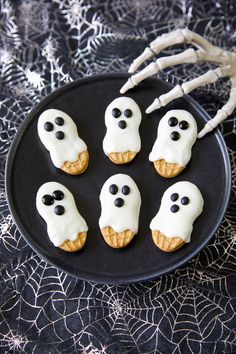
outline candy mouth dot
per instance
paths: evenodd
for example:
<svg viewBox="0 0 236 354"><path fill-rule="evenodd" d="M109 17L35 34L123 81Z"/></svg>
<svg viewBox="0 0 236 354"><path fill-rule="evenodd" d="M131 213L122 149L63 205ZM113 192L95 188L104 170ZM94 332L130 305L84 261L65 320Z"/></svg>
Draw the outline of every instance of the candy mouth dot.
<svg viewBox="0 0 236 354"><path fill-rule="evenodd" d="M124 129L126 128L127 124L124 120L121 120L121 122L120 120L118 124L119 128Z"/></svg>
<svg viewBox="0 0 236 354"><path fill-rule="evenodd" d="M175 141L179 140L180 136L180 135L177 131L173 131L175 132L172 132L170 136L173 141Z"/></svg>
<svg viewBox="0 0 236 354"><path fill-rule="evenodd" d="M58 133L57 131L55 135L58 140L63 140L65 136L64 132L60 131L58 131Z"/></svg>
<svg viewBox="0 0 236 354"><path fill-rule="evenodd" d="M179 206L175 204L171 206L171 212L175 213L178 212L179 208Z"/></svg>
<svg viewBox="0 0 236 354"><path fill-rule="evenodd" d="M116 200L115 198L114 205L117 207L122 207L124 204L124 200L121 198L117 198Z"/></svg>
<svg viewBox="0 0 236 354"><path fill-rule="evenodd" d="M65 212L65 208L61 205L57 205L54 209L55 214L58 215L63 215Z"/></svg>

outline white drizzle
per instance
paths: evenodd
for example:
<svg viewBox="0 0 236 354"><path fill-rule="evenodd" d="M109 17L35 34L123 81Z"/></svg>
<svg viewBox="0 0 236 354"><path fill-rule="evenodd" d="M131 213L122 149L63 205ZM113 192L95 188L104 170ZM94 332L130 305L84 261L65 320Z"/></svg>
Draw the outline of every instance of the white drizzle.
<svg viewBox="0 0 236 354"><path fill-rule="evenodd" d="M167 162L172 163L176 163L185 167L189 161L191 157L191 150L193 145L196 140L197 136L197 127L196 122L194 118L188 111L184 110L171 110L166 113L160 121L157 132L157 138L155 142L151 152L149 156L149 160L153 162L159 160L163 159ZM186 121L189 125L188 129L184 130L180 129L179 124L173 127L169 126L168 121L170 117L175 117L178 119L178 123L182 121ZM169 137L173 131L179 132L180 136L179 140L174 141Z"/></svg>
<svg viewBox="0 0 236 354"><path fill-rule="evenodd" d="M75 162L78 158L78 154L88 149L84 141L79 137L76 125L70 116L64 112L56 109L48 109L41 114L38 120L38 134L42 142L46 148L49 152L53 163L57 168L61 168L66 161ZM53 124L53 130L48 132L44 129L44 125L47 121ZM61 117L64 119L64 123L61 127L55 123L55 117ZM62 131L65 135L64 139L58 140L54 134L59 131Z"/></svg>
<svg viewBox="0 0 236 354"><path fill-rule="evenodd" d="M85 221L78 211L75 202L74 198L71 192L63 185L59 183L55 182L47 182L40 187L37 193L36 200L36 206L38 211L41 216L45 221L47 225L47 229L48 235L50 239L54 246L58 247L64 243L67 239L72 241L76 240L79 232L88 232L88 227ZM61 200L54 200L54 204L47 206L43 204L42 199L44 195L50 195L57 190L61 190L64 194L64 198ZM65 213L62 215L55 215L54 209L56 205L62 205L65 209Z"/></svg>
<svg viewBox="0 0 236 354"><path fill-rule="evenodd" d="M141 142L139 132L139 126L141 122L142 115L138 105L134 100L128 97L119 97L112 101L108 106L105 113L105 124L107 128L106 134L103 141L103 149L105 154L107 155L114 152L121 152L119 153L130 151L135 152L139 152L141 147ZM113 108L118 108L121 112L120 117L116 118L113 117L112 112ZM119 128L118 124L121 119L125 121L127 125L125 129ZM124 111L129 108L132 112L132 116L128 118L124 115Z"/></svg>
<svg viewBox="0 0 236 354"><path fill-rule="evenodd" d="M99 225L101 229L111 226L115 231L119 233L128 230L132 230L135 234L138 232L139 216L140 209L141 203L141 196L138 188L136 184L133 179L129 176L125 174L117 174L110 177L104 184L101 190L100 196L101 206L101 215L99 221ZM113 204L116 198L122 198L124 201L124 205L121 207L117 207ZM118 188L117 194L113 195L109 192L109 187L114 183ZM126 185L130 187L130 193L127 195L122 194L122 187Z"/></svg>
<svg viewBox="0 0 236 354"><path fill-rule="evenodd" d="M165 191L162 198L160 208L158 212L151 222L150 225L151 230L159 231L169 238L178 237L182 239L187 243L189 243L194 221L201 213L203 209L204 201L202 197L201 193L197 186L190 182L186 181L182 181L174 184ZM189 204L185 205L181 205L181 198L187 196L189 199ZM179 206L179 210L175 213L171 212L171 206L175 204ZM177 201L172 201L170 196L176 192L179 196Z"/></svg>

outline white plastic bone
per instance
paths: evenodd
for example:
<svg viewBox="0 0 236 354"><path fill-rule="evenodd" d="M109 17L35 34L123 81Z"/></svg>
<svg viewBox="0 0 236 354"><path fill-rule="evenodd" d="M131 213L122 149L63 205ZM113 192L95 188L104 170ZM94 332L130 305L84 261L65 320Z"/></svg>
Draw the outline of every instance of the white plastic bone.
<svg viewBox="0 0 236 354"><path fill-rule="evenodd" d="M231 114L233 114L232 113L236 107L236 87L231 88L230 97L228 101L222 108L217 111L217 113L214 118L213 118L208 122L206 124L203 129L199 132L198 137L199 138L201 138L210 132L215 128Z"/></svg>
<svg viewBox="0 0 236 354"><path fill-rule="evenodd" d="M122 88L120 89L120 93L123 94L135 86L136 86L142 81L148 77L158 73L161 70L173 65L177 65L185 63L196 63L198 59L196 53L197 52L193 49L191 48L179 54L170 56L168 57L163 57L158 59L154 62L150 64L142 70L136 74L132 75Z"/></svg>
<svg viewBox="0 0 236 354"><path fill-rule="evenodd" d="M173 32L168 33L165 33L159 36L154 40L150 43L150 47L152 51L156 54L158 54L167 47L166 45L168 42L168 46L169 46L182 43L184 42L184 37L182 32L183 31L179 29L175 31L174 30L175 35L173 37Z"/></svg>
<svg viewBox="0 0 236 354"><path fill-rule="evenodd" d="M155 110L160 108L161 107L166 105L175 99L189 93L198 87L203 86L203 85L212 83L218 80L218 78L225 76L223 71L218 68L214 70L210 70L206 73L198 77L197 78L186 82L181 85L177 85L171 90L167 93L162 95L158 98L156 98L152 104L146 109L146 113L148 114Z"/></svg>
<svg viewBox="0 0 236 354"><path fill-rule="evenodd" d="M160 97L155 99L153 103L146 109L146 113L148 114L155 110L160 108L161 107L166 105L173 100L179 97L183 96L184 93L180 85L176 85L175 87L166 94L161 95Z"/></svg>
<svg viewBox="0 0 236 354"><path fill-rule="evenodd" d="M176 30L166 34L163 34L150 43L150 47L146 49L139 57L134 60L129 69L130 74L134 72L147 60L151 58L170 46L183 43L194 45L198 50L188 49L179 54L157 59L156 62L149 65L138 73L131 76L123 86L120 91L122 94L137 85L146 78L157 73L161 70L170 66L187 63L195 63L201 61L211 61L219 64L220 66L214 70L211 70L195 79L189 81L175 87L169 92L155 99L151 105L147 108L146 113L150 113L154 110L166 105L170 102L179 97L192 91L198 87L215 82L220 78L228 76L231 82L231 88L229 100L217 113L215 117L210 121L206 125L198 135L198 139L202 137L206 134L211 131L220 123L230 115L236 107L236 53L228 51L213 45L208 40L186 28Z"/></svg>
<svg viewBox="0 0 236 354"><path fill-rule="evenodd" d="M187 94L194 90L195 89L203 85L216 82L217 81L219 77L215 71L213 70L209 70L209 71L202 75L192 80L186 82L181 85L182 88L185 94Z"/></svg>
<svg viewBox="0 0 236 354"><path fill-rule="evenodd" d="M120 90L120 93L123 94L130 89L137 85L146 78L153 75L158 73L159 69L155 62L154 62L150 64L144 69L138 73L130 77L128 81L125 84Z"/></svg>
<svg viewBox="0 0 236 354"><path fill-rule="evenodd" d="M135 72L140 65L145 61L153 57L153 52L148 46L141 55L135 59L134 60L129 69L128 72L131 73Z"/></svg>
<svg viewBox="0 0 236 354"><path fill-rule="evenodd" d="M129 69L129 73L134 73L145 61L146 60L152 58L153 56L158 54L163 50L168 47L176 44L183 43L184 39L183 35L181 30L176 30L174 35L173 37L173 32L167 33L162 34L162 35L157 37L155 40L150 43L150 47L145 48L144 52L138 57L133 61Z"/></svg>

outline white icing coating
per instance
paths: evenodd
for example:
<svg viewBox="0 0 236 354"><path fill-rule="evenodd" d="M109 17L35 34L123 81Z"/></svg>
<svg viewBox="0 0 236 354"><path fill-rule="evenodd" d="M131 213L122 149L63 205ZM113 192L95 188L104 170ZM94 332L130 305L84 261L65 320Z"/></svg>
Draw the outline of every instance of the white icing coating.
<svg viewBox="0 0 236 354"><path fill-rule="evenodd" d="M170 163L176 163L185 167L189 161L191 157L191 150L193 145L196 140L197 136L197 127L196 122L194 118L188 111L184 110L169 110L163 117L160 121L157 132L157 138L155 142L151 152L149 156L149 160L153 162L159 160L163 159ZM168 119L175 116L178 120L178 124L172 127L168 125ZM180 139L175 141L170 138L171 133L175 131L180 134ZM186 121L189 125L188 129L184 130L180 129L179 124L182 121Z"/></svg>
<svg viewBox="0 0 236 354"><path fill-rule="evenodd" d="M38 134L42 142L46 148L49 152L53 163L57 168L61 168L66 161L75 162L78 158L78 154L88 149L84 141L79 137L76 125L70 116L64 112L56 109L48 109L41 114L38 120ZM48 132L44 129L44 125L47 121L53 124L53 130ZM55 123L55 117L61 117L64 119L64 123L61 127ZM64 139L60 140L56 138L55 133L61 130L65 135Z"/></svg>
<svg viewBox="0 0 236 354"><path fill-rule="evenodd" d="M138 188L136 184L133 179L129 176L125 174L117 174L110 177L104 184L101 190L100 196L101 206L101 215L99 221L100 230L106 227L112 227L115 231L119 233L127 230L131 230L136 234L138 231L139 218L139 214L141 203L141 196ZM124 201L124 205L120 207L115 206L114 202L116 198L122 198ZM114 195L109 192L109 188L114 183L118 188L118 192ZM127 185L130 189L129 194L125 195L122 192L122 187Z"/></svg>
<svg viewBox="0 0 236 354"><path fill-rule="evenodd" d="M105 113L105 124L107 128L106 134L103 141L103 149L105 154L120 152L120 153L130 151L135 152L139 152L141 147L141 142L139 132L139 126L141 122L142 115L138 105L134 100L128 97L119 97L112 101L108 106ZM117 118L114 118L112 114L112 109L117 108L121 111L121 115ZM124 115L124 111L129 108L132 112L132 116L128 118ZM127 125L125 129L121 129L117 124L121 121L125 121Z"/></svg>
<svg viewBox="0 0 236 354"><path fill-rule="evenodd" d="M55 182L47 182L40 187L37 193L36 200L36 206L39 213L44 220L47 224L47 231L50 239L54 246L58 247L63 244L64 241L68 239L72 241L76 240L78 233L88 231L88 227L85 221L78 211L75 202L74 198L71 192L63 185L59 183ZM64 198L61 200L54 200L54 204L47 206L43 204L42 199L44 195L50 195L57 190L61 190L64 194ZM62 205L65 209L64 215L55 215L54 208L58 205Z"/></svg>
<svg viewBox="0 0 236 354"><path fill-rule="evenodd" d="M151 230L159 231L169 238L178 237L182 239L187 243L189 243L194 221L201 213L203 208L204 202L200 191L197 186L190 182L186 181L182 181L174 184L165 191L162 198L160 208L158 212L151 222L150 225ZM181 200L182 197L189 197L189 204L185 205L182 205ZM171 212L171 206L175 204L179 206L179 210L175 213ZM171 195L176 192L179 196L176 201L171 201Z"/></svg>

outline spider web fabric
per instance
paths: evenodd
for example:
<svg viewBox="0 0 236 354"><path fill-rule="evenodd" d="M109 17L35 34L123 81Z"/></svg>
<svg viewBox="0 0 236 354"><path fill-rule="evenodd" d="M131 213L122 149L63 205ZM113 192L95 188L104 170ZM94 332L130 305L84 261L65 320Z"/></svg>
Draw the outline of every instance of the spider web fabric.
<svg viewBox="0 0 236 354"><path fill-rule="evenodd" d="M33 106L58 87L84 76L108 72L125 72L134 58L139 55L148 43L162 33L186 26L204 36L213 43L227 49L236 51L236 8L233 1L192 0L100 0L40 0L0 0L0 17L0 186L0 353L105 353L160 353L164 354L201 353L236 353L236 347L236 124L235 111L220 127L226 141L232 166L232 191L230 204L223 221L211 243L196 257L184 267L153 281L123 286L109 286L77 280L63 273L41 259L26 243L15 226L7 205L4 183L4 171L9 147L19 126ZM228 80L222 80L214 84L199 88L192 94L211 116L226 102L229 92ZM208 63L201 65L196 64L170 68L160 75L173 84L198 76L213 66ZM185 46L164 50L165 55L180 52Z"/></svg>

